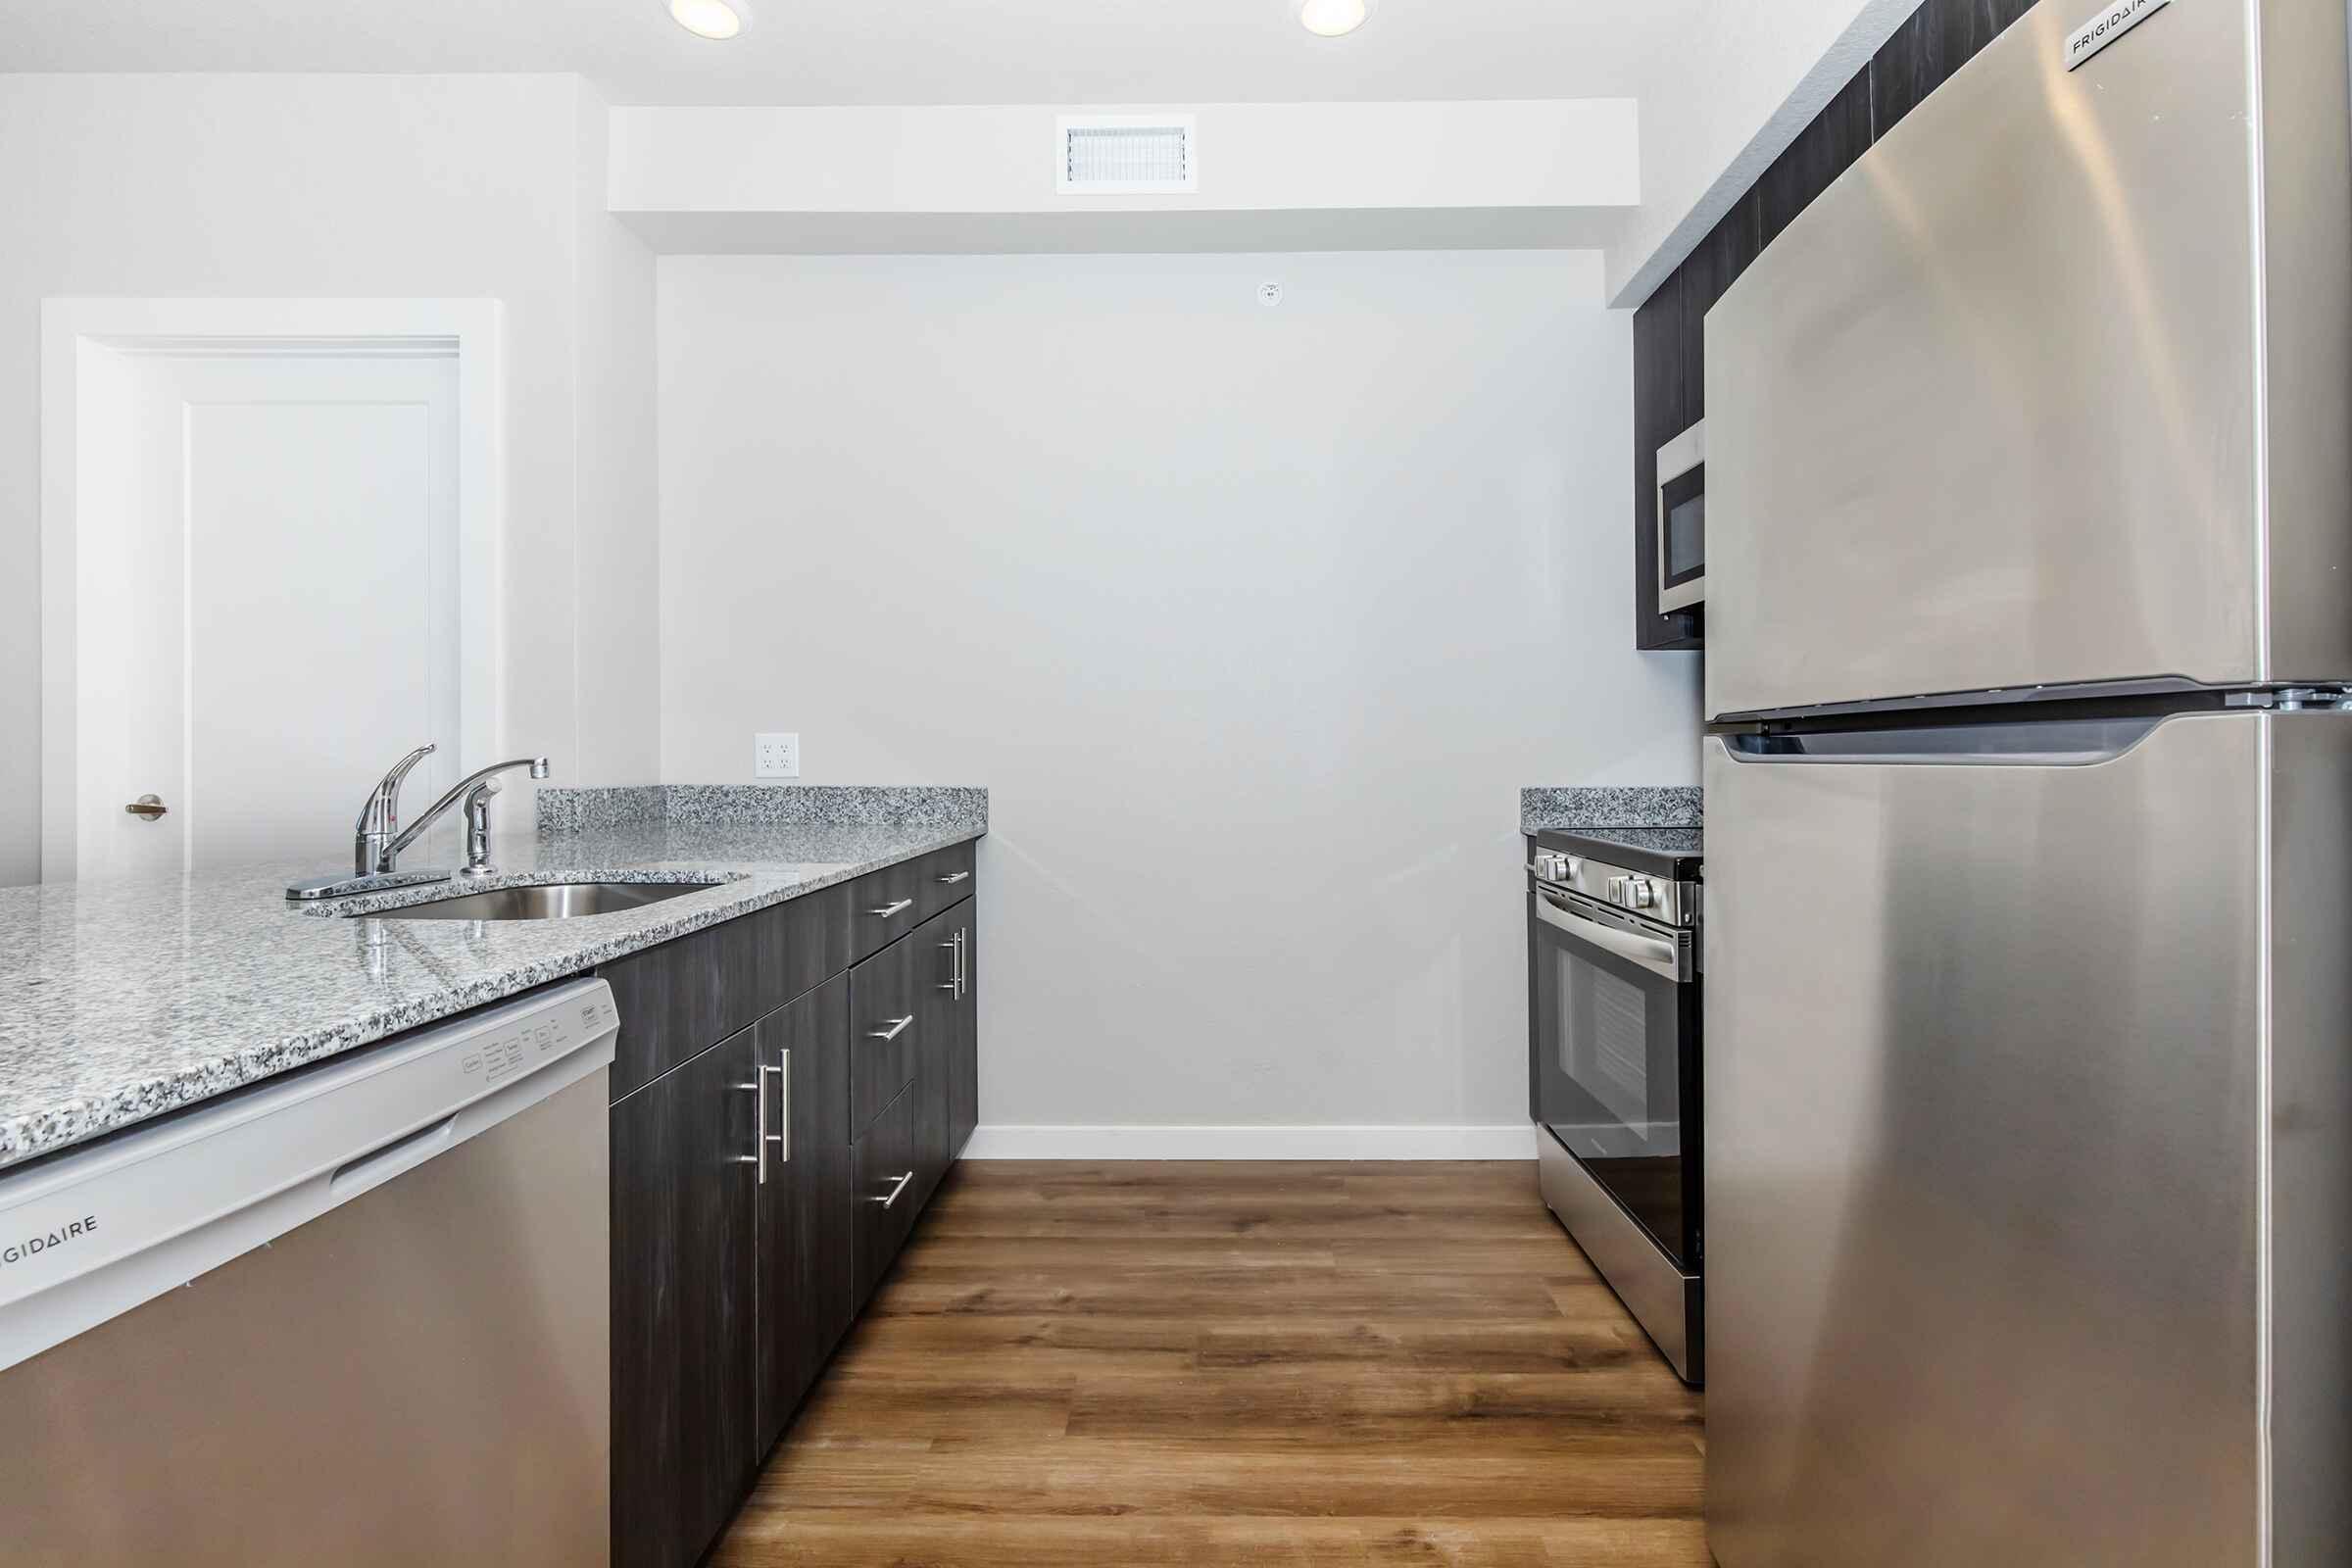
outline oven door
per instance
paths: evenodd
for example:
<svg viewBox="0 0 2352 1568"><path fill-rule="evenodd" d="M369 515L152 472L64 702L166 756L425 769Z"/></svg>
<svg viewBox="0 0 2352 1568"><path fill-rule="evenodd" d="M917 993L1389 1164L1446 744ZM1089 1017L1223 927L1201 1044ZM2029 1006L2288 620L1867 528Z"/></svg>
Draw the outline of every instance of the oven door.
<svg viewBox="0 0 2352 1568"><path fill-rule="evenodd" d="M1531 888L1532 1088L1535 1113L1685 1272L1697 1272L1699 1247L1699 991L1693 936L1570 893Z"/></svg>

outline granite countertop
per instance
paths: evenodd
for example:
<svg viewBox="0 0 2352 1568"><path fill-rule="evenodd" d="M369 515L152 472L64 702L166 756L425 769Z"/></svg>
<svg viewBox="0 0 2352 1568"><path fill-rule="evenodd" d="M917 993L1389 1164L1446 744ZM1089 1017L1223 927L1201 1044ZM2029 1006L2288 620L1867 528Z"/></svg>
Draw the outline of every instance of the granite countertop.
<svg viewBox="0 0 2352 1568"><path fill-rule="evenodd" d="M1698 829L1703 819L1702 790L1689 786L1590 786L1582 787L1530 787L1521 790L1521 833L1530 834L1548 829L1587 831L1598 828Z"/></svg>
<svg viewBox="0 0 2352 1568"><path fill-rule="evenodd" d="M612 825L544 836L529 829L496 836L491 858L502 874L463 886L447 883L316 906L288 905L284 885L320 870L319 856L215 876L62 884L0 890L0 1167L6 1167L570 974L665 940L986 833L985 792L976 811L903 810L881 820L756 820L620 813ZM723 884L635 909L562 921L372 921L341 912L410 904L498 885L620 877L630 880L723 880ZM453 864L452 837L437 829L405 858L414 865Z"/></svg>

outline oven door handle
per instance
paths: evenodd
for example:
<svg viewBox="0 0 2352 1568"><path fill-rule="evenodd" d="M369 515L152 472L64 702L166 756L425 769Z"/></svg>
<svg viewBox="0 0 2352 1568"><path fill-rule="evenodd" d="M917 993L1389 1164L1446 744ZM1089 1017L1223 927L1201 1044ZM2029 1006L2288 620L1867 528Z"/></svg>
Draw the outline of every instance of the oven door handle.
<svg viewBox="0 0 2352 1568"><path fill-rule="evenodd" d="M1628 960L1666 979L1679 982L1687 978L1681 971L1676 948L1668 942L1621 930L1585 916L1571 908L1562 906L1539 890L1537 894L1536 912L1540 919L1561 931Z"/></svg>

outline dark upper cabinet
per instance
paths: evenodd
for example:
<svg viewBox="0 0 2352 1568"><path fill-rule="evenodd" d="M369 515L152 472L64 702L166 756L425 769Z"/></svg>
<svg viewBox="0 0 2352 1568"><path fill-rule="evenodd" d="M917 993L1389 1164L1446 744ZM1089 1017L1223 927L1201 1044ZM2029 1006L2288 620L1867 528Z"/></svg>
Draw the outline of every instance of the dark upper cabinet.
<svg viewBox="0 0 2352 1568"><path fill-rule="evenodd" d="M1633 347L1635 381L1634 435L1636 647L1646 650L1688 649L1702 646L1703 622L1695 612L1659 611L1655 522L1657 448L1687 427L1683 304L1685 276L1679 271L1669 277L1634 315Z"/></svg>
<svg viewBox="0 0 2352 1568"><path fill-rule="evenodd" d="M762 1453L776 1442L854 1317L855 1263L852 1240L852 1144L849 1134L849 980L839 976L759 1022L754 1033L767 1149L766 1165L758 1171L759 1284L757 1444Z"/></svg>
<svg viewBox="0 0 2352 1568"><path fill-rule="evenodd" d="M612 1543L615 1568L665 1568L694 1562L733 1511L758 1460L754 1402L757 1224L755 1033L746 1029L613 1105L611 1118Z"/></svg>
<svg viewBox="0 0 2352 1568"><path fill-rule="evenodd" d="M1680 430L1704 417L1704 320L1706 313L1758 255L1761 248L1757 200L1752 192L1742 196L1720 220L1681 268L1680 320L1682 408Z"/></svg>
<svg viewBox="0 0 2352 1568"><path fill-rule="evenodd" d="M1871 71L1865 66L1760 176L1755 187L1759 243L1766 246L1868 149L1873 137Z"/></svg>

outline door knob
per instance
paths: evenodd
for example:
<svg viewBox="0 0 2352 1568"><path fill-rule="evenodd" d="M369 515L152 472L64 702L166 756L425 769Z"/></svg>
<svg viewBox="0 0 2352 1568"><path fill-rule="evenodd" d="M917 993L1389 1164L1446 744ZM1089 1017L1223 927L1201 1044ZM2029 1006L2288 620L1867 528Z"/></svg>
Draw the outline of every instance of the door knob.
<svg viewBox="0 0 2352 1568"><path fill-rule="evenodd" d="M166 814L168 809L157 795L151 793L142 795L122 808L128 813L137 815L151 822Z"/></svg>

